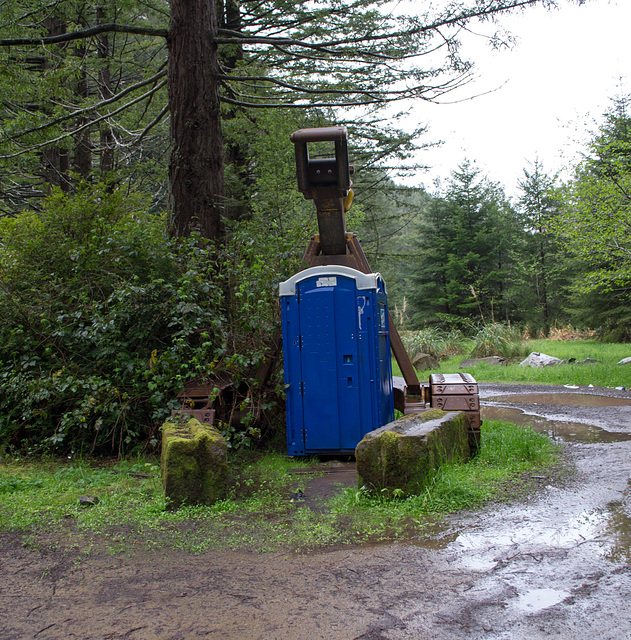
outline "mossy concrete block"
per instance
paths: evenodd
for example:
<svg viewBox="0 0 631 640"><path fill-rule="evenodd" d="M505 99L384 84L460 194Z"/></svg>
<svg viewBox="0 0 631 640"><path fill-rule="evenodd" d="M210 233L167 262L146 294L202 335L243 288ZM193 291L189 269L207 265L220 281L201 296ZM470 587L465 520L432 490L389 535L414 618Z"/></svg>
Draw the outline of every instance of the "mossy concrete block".
<svg viewBox="0 0 631 640"><path fill-rule="evenodd" d="M200 423L197 419L181 419L173 418L164 423L162 430L162 446L161 469L163 485L166 497L170 499L173 506L179 507L185 504L196 504L209 505L225 497L227 490L228 471L226 442L218 430L209 424Z"/></svg>
<svg viewBox="0 0 631 640"><path fill-rule="evenodd" d="M466 416L460 412L445 412L436 408L428 411L403 417L367 434L356 447L356 459L359 484L378 490L401 490L406 494L416 494L421 492L427 481L442 464L453 461L464 461L470 456Z"/></svg>

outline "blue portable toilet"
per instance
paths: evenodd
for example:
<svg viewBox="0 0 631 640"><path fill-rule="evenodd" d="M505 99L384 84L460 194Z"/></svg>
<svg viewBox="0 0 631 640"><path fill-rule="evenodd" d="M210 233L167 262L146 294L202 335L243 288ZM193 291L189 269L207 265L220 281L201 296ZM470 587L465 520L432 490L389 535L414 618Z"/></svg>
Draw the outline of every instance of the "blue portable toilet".
<svg viewBox="0 0 631 640"><path fill-rule="evenodd" d="M366 274L345 266L318 266L298 273L280 285L283 338L284 372L287 396L286 409L288 454L296 455L354 453L355 447L365 434L394 420L391 359L385 284L379 274Z"/></svg>

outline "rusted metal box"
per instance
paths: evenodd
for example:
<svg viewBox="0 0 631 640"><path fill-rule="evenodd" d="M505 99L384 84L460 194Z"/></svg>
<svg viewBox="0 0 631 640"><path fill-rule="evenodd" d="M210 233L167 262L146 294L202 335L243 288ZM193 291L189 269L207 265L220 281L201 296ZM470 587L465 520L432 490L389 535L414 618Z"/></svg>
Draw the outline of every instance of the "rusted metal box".
<svg viewBox="0 0 631 640"><path fill-rule="evenodd" d="M471 395L479 393L477 382L470 374L464 373L443 374L439 373L430 375L430 384L432 395Z"/></svg>
<svg viewBox="0 0 631 640"><path fill-rule="evenodd" d="M430 378L431 408L438 408L445 411L479 411L479 405L478 386L475 380L470 374L462 373L457 373L453 374L432 374Z"/></svg>

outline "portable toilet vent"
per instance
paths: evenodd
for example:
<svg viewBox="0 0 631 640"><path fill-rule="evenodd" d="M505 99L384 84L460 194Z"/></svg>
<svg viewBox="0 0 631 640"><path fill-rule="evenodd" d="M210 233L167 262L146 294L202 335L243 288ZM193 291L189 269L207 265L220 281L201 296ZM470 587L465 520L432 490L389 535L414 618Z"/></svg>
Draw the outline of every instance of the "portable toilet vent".
<svg viewBox="0 0 631 640"><path fill-rule="evenodd" d="M386 291L380 274L366 274L345 266L319 266L302 271L280 284L283 336L284 370L287 397L286 406L288 455L352 453L365 434L386 424L394 419L390 346Z"/></svg>

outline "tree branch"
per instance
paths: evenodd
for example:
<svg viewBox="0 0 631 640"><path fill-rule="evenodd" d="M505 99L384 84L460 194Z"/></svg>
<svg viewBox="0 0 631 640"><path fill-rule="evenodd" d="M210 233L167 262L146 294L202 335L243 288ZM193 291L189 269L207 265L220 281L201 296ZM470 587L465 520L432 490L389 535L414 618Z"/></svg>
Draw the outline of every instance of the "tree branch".
<svg viewBox="0 0 631 640"><path fill-rule="evenodd" d="M53 36L49 36L37 38L18 38L0 39L0 46L37 45L47 45L60 43L89 38L104 33L113 32L141 35L156 36L168 38L168 29L161 29L145 27L139 27L131 25L121 25L114 23L105 23L83 30Z"/></svg>
<svg viewBox="0 0 631 640"><path fill-rule="evenodd" d="M163 77L168 73L166 69L151 77L128 87L119 93L110 98L84 108L75 110L70 113L32 128L20 132L6 139L14 141L26 135L37 132L84 114L91 112L118 101L130 93L142 87L152 83Z"/></svg>
<svg viewBox="0 0 631 640"><path fill-rule="evenodd" d="M158 91L168 83L166 79L147 92L113 111L97 118L93 119L71 131L67 132L56 138L35 145L31 145L21 151L5 155L0 155L0 159L8 159L20 156L32 151L43 148L50 145L72 136L100 122L116 115L131 106L140 102Z"/></svg>
<svg viewBox="0 0 631 640"><path fill-rule="evenodd" d="M139 144L150 130L159 123L168 112L169 108L168 102L154 119L153 121L148 124L135 141L136 144Z"/></svg>
<svg viewBox="0 0 631 640"><path fill-rule="evenodd" d="M357 44L363 42L374 42L414 36L435 30L442 26L449 26L476 18L481 18L502 12L540 3L543 0L509 0L499 7L484 7L450 17L437 19L433 23L394 33L387 33L314 43L310 43L299 39L249 36L240 32L224 29L217 30L219 35L229 37L215 39L217 44L261 44L293 46L332 53L327 48ZM168 38L169 30L112 23L105 23L82 30L58 35L35 38L16 38L0 39L0 46L35 45L48 45L84 39L107 32L115 32Z"/></svg>
<svg viewBox="0 0 631 640"><path fill-rule="evenodd" d="M543 0L511 0L498 7L483 7L479 9L461 13L452 17L440 18L429 24L393 33L388 32L377 35L365 35L360 37L311 43L299 39L255 36L249 36L240 32L223 29L217 30L220 36L225 35L229 37L216 39L217 44L263 44L293 46L318 50L345 45L352 45L364 42L374 42L404 38L425 33L436 30L441 27L457 25L472 19L485 17L503 12L541 3Z"/></svg>

